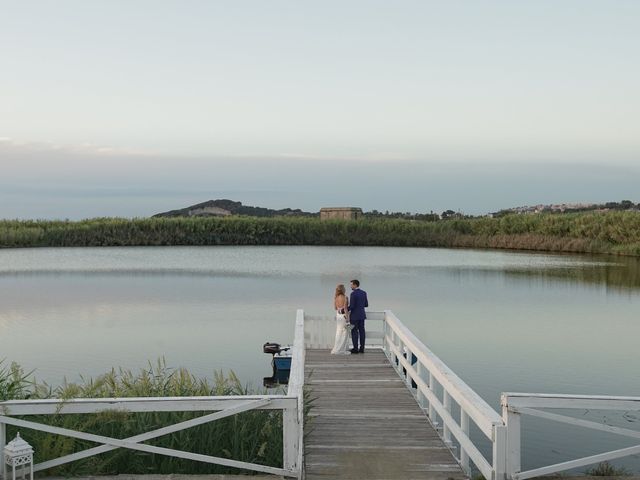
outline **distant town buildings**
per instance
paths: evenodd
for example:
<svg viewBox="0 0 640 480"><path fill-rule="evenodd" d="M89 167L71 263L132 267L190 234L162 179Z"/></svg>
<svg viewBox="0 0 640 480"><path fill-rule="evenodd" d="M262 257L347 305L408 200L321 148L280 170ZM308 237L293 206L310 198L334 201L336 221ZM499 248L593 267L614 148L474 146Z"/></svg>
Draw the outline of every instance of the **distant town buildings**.
<svg viewBox="0 0 640 480"><path fill-rule="evenodd" d="M542 205L515 207L509 210L515 213L532 213L551 212L560 213L573 210L589 210L594 208L597 204L589 203L565 203L559 204Z"/></svg>
<svg viewBox="0 0 640 480"><path fill-rule="evenodd" d="M356 220L362 218L363 213L361 208L349 207L338 207L334 208L321 208L320 212L320 216L321 220L335 219L348 220Z"/></svg>
<svg viewBox="0 0 640 480"><path fill-rule="evenodd" d="M620 202L608 202L604 204L590 203L569 203L527 206L515 207L488 214L492 217L515 213L518 214L557 213L583 212L586 211L598 211L603 212L613 210L640 210L640 204L636 205L626 199Z"/></svg>

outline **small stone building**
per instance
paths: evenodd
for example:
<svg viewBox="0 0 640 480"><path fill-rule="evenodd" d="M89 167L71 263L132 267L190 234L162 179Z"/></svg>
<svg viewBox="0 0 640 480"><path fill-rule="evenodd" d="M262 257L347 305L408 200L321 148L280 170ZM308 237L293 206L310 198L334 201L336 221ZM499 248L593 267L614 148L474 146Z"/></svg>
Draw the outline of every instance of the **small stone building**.
<svg viewBox="0 0 640 480"><path fill-rule="evenodd" d="M335 219L346 220L357 220L363 217L363 213L361 208L349 207L339 207L335 208L321 208L320 212L320 216L321 220Z"/></svg>

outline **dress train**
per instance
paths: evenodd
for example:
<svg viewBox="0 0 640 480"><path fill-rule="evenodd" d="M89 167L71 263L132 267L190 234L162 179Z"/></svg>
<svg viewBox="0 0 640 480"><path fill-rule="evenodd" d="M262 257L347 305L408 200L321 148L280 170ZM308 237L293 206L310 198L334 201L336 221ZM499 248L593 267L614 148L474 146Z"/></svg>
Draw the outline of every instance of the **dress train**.
<svg viewBox="0 0 640 480"><path fill-rule="evenodd" d="M334 346L330 354L339 355L350 355L349 346L349 323L347 319L346 314L336 311L336 330Z"/></svg>

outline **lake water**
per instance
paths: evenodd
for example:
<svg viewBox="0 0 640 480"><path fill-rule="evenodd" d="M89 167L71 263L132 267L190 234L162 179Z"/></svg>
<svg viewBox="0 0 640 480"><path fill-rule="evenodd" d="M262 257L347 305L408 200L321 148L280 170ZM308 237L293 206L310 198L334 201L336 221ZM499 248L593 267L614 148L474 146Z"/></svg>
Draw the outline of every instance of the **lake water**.
<svg viewBox="0 0 640 480"><path fill-rule="evenodd" d="M0 358L18 362L27 370L35 369L36 378L54 384L106 372L113 366L138 369L164 355L170 366L185 366L195 374L212 377L214 370L234 370L242 380L258 387L270 372L269 357L261 352L264 341L291 342L296 308L315 315L331 315L334 286L358 277L369 296L371 310L391 309L428 346L497 411L501 391L623 395L640 396L640 260L630 258L440 249L333 247L145 247L0 250ZM524 418L524 469L634 444L615 436ZM589 411L589 418L640 430L640 412L623 415ZM640 459L632 456L621 464L640 472Z"/></svg>

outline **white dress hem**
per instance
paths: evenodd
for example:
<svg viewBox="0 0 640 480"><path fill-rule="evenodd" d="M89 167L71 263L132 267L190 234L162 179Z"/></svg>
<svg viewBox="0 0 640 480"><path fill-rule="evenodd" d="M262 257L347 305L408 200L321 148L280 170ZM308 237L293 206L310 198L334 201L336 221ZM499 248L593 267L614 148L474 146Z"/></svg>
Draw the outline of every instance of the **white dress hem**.
<svg viewBox="0 0 640 480"><path fill-rule="evenodd" d="M349 350L349 335L348 322L345 314L340 313L336 312L335 318L336 322L336 331L334 345L333 349L331 350L331 354L336 355L350 355L351 353Z"/></svg>

